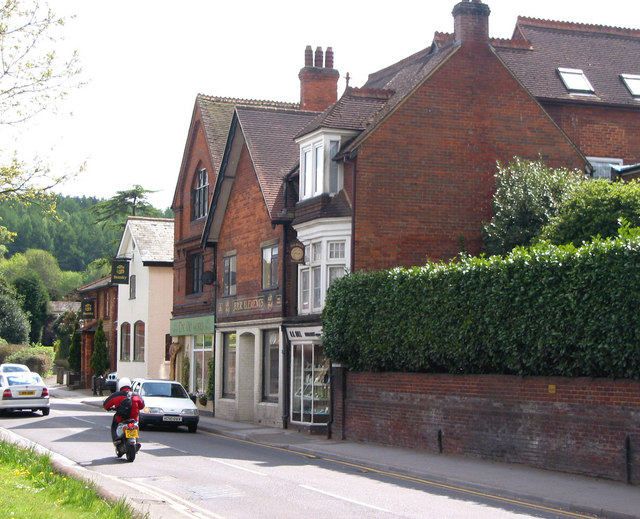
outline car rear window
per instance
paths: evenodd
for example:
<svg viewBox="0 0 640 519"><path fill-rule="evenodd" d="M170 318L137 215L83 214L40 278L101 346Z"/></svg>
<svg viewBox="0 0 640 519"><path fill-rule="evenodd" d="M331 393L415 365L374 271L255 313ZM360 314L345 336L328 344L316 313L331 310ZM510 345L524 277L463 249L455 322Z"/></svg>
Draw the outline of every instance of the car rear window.
<svg viewBox="0 0 640 519"><path fill-rule="evenodd" d="M5 375L5 377L9 386L31 384L42 384L39 376L35 374L20 372L22 373L10 374Z"/></svg>

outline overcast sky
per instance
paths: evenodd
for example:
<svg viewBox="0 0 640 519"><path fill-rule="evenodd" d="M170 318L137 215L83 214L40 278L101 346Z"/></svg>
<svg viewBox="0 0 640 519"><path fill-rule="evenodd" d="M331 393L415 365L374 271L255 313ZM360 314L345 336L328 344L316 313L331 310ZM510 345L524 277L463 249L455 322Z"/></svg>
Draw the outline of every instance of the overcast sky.
<svg viewBox="0 0 640 519"><path fill-rule="evenodd" d="M334 48L334 67L340 71L339 94L344 90L347 71L351 86L361 86L370 74L430 45L435 31L453 32L452 10L457 0L397 0L381 2L350 0L308 3L297 0L247 1L194 0L49 0L50 8L68 20L65 41L58 45L60 52L75 48L80 56L86 87L71 92L56 116L40 116L27 126L2 134L3 146L38 152L56 172L76 167L86 161L86 169L76 180L60 188L62 194L108 198L137 184L158 192L150 196L151 203L162 210L171 205L196 95L200 93L214 96L299 102L298 72L304 66L304 49L308 45ZM582 0L489 0L491 37L510 38L518 15L545 19L640 28L640 5L637 0L609 0L605 2L586 2Z"/></svg>

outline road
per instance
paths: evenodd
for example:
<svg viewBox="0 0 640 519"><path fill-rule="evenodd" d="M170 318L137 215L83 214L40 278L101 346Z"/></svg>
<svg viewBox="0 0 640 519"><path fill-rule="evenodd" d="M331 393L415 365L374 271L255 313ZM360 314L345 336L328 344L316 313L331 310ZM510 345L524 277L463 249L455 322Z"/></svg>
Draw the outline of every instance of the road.
<svg viewBox="0 0 640 519"><path fill-rule="evenodd" d="M490 519L585 517L581 515L525 506L520 503L494 499L485 494L464 492L445 486L435 486L419 479L385 473L366 468L204 432L149 430L141 431L142 448L133 464L116 458L109 437L110 414L94 407L69 400L53 399L51 414L45 418L39 413L20 413L0 417L0 427L41 445L82 467L81 471L113 494L126 497L135 506L148 512L151 519L193 517L208 519L258 518L337 518L429 518L448 519L465 518Z"/></svg>

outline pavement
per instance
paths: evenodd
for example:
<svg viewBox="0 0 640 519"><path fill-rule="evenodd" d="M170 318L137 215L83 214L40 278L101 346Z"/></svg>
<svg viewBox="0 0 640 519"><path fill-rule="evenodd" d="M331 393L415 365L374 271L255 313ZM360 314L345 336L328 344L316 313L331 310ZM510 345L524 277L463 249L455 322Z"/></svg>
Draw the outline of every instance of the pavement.
<svg viewBox="0 0 640 519"><path fill-rule="evenodd" d="M205 431L228 437L280 448L363 467L376 471L396 475L414 481L418 480L438 489L460 491L467 496L495 497L502 501L526 502L541 508L559 509L570 512L569 517L593 517L617 519L640 519L640 487L618 482L536 469L516 464L499 463L485 460L433 453L420 450L386 446L370 443L328 439L295 431L229 421L201 413L198 431ZM55 379L47 382L52 398L72 399L87 404L99 407L106 396L94 396L91 390L69 390L66 385L55 384Z"/></svg>

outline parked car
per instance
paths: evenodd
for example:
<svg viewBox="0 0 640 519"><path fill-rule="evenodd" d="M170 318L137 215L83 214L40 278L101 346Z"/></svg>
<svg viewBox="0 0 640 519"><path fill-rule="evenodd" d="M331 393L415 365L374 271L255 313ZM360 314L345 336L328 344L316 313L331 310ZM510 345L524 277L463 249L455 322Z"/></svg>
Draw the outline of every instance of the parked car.
<svg viewBox="0 0 640 519"><path fill-rule="evenodd" d="M161 426L167 426L175 428L182 425L187 426L189 433L196 433L199 420L199 413L197 408L182 385L178 381L155 379L135 379L132 383L132 391L138 394L143 398L145 405L139 416L139 424L142 429L148 425Z"/></svg>
<svg viewBox="0 0 640 519"><path fill-rule="evenodd" d="M22 410L41 411L44 417L50 413L49 391L39 374L32 372L15 371L17 372L5 372L0 374L0 411L11 411Z"/></svg>
<svg viewBox="0 0 640 519"><path fill-rule="evenodd" d="M32 372L27 365L21 364L4 363L0 365L0 373L26 372Z"/></svg>
<svg viewBox="0 0 640 519"><path fill-rule="evenodd" d="M112 372L107 375L105 381L105 387L112 393L116 391L117 389L117 383L118 379L117 372Z"/></svg>

